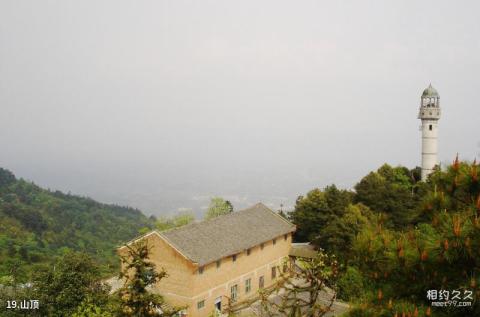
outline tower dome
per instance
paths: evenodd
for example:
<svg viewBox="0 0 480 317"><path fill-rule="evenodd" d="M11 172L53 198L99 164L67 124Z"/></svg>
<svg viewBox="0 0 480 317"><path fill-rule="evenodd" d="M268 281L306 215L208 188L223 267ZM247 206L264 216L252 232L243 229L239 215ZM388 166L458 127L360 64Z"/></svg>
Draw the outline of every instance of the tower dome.
<svg viewBox="0 0 480 317"><path fill-rule="evenodd" d="M423 92L421 96L421 104L420 115L419 117L426 113L424 110L426 110L426 108L435 108L439 111L435 111L437 116L438 115L440 114L440 97L436 89L430 84ZM429 111L430 115L432 114L431 110L430 112Z"/></svg>
<svg viewBox="0 0 480 317"><path fill-rule="evenodd" d="M422 97L440 97L436 89L430 84L423 92L422 95Z"/></svg>

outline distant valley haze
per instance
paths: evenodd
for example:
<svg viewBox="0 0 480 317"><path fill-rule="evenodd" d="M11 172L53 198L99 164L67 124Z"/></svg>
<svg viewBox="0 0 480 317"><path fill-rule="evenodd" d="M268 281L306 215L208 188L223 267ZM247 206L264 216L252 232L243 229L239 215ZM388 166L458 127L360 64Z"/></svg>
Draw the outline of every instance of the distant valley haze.
<svg viewBox="0 0 480 317"><path fill-rule="evenodd" d="M43 187L90 197L99 201L135 207L150 215L168 215L191 209L199 218L214 195L231 201L237 210L260 201L276 209L283 203L285 209L293 208L296 198L314 188L334 184L342 188L351 188L364 176L384 163L414 167L420 165L420 122L417 118L421 92L431 83L441 95L442 118L439 122L439 157L443 165L450 163L458 152L462 159L471 160L480 157L479 105L480 75L479 1L425 1L219 1L22 1L6 0L0 2L0 166Z"/></svg>

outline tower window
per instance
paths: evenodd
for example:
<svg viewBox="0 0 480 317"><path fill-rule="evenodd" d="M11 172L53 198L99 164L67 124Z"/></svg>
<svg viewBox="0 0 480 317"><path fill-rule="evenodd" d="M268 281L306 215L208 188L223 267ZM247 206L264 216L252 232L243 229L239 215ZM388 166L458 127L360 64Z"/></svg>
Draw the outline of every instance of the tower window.
<svg viewBox="0 0 480 317"><path fill-rule="evenodd" d="M429 130L432 131L433 127L432 125L429 125Z"/></svg>

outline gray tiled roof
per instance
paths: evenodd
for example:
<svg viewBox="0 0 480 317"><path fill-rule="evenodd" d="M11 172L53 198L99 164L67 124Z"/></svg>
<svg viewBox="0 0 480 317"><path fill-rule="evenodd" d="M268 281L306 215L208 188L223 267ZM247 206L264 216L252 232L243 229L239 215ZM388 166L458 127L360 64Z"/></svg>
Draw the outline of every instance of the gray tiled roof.
<svg viewBox="0 0 480 317"><path fill-rule="evenodd" d="M227 256L235 254L262 243L291 232L295 231L295 226L281 217L263 204L259 203L247 209L235 212L197 223L190 224L176 229L160 232L158 233L187 258L201 266L210 263Z"/></svg>

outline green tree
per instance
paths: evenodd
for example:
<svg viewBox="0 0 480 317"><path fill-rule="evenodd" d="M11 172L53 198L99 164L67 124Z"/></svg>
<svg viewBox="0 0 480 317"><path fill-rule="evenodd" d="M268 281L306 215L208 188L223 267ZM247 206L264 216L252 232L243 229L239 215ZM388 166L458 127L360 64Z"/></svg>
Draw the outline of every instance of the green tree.
<svg viewBox="0 0 480 317"><path fill-rule="evenodd" d="M190 213L185 212L177 215L171 218L164 217L160 217L156 222L155 226L156 226L157 230L162 231L179 227L189 224L195 221L195 219L194 215Z"/></svg>
<svg viewBox="0 0 480 317"><path fill-rule="evenodd" d="M348 301L358 299L359 295L363 293L364 289L363 277L361 273L356 267L348 266L345 272L341 276L338 281L337 285L338 289L338 298Z"/></svg>
<svg viewBox="0 0 480 317"><path fill-rule="evenodd" d="M124 280L124 285L118 292L120 304L120 309L117 315L128 317L168 316L171 316L179 312L183 308L178 308L170 309L164 305L165 301L161 295L152 293L147 290L148 287L154 285L168 275L163 269L157 271L154 263L149 261L149 249L146 243L141 241L131 245L126 245L128 251L127 255L121 257L122 265L123 269L119 276L120 280Z"/></svg>
<svg viewBox="0 0 480 317"><path fill-rule="evenodd" d="M189 213L183 213L176 215L173 219L173 223L175 227L179 227L190 224L191 223L195 221L195 218L193 214Z"/></svg>
<svg viewBox="0 0 480 317"><path fill-rule="evenodd" d="M205 219L211 219L221 215L224 215L233 212L233 205L228 201L227 201L220 197L213 197L210 202L209 206L205 215Z"/></svg>
<svg viewBox="0 0 480 317"><path fill-rule="evenodd" d="M478 286L480 282L480 198L479 169L476 163L459 162L458 158L444 171L436 170L429 178L425 186L427 191L421 204L422 219L415 226L402 230L396 230L384 227L384 219L380 217L362 230L355 240L353 249L355 262L367 283L365 293L371 293L366 309L376 311L376 315L392 316L396 311L399 315L417 310L426 312L431 309L432 316L480 316L480 294ZM428 308L431 303L425 298L428 289L439 290L469 290L473 292L473 307L437 308ZM356 308L357 313L362 309Z"/></svg>
<svg viewBox="0 0 480 317"><path fill-rule="evenodd" d="M8 170L1 168L0 169L0 188L4 186L7 186L15 182L15 177L13 173L12 173Z"/></svg>
<svg viewBox="0 0 480 317"><path fill-rule="evenodd" d="M94 303L91 299L87 299L78 306L77 310L73 313L72 317L113 317L114 315L107 310L101 307Z"/></svg>
<svg viewBox="0 0 480 317"><path fill-rule="evenodd" d="M319 246L329 251L328 245L322 242L321 235L323 230L331 223L340 219L344 214L346 209L352 201L353 194L349 191L337 189L334 184L326 187L323 191L319 189L315 189L311 191L305 196L301 196L297 199L294 211L289 214L290 218L297 227L297 231L294 238L298 241L317 241Z"/></svg>
<svg viewBox="0 0 480 317"><path fill-rule="evenodd" d="M331 221L326 224L323 229L321 229L315 239L311 240L313 244L322 248L328 252L337 255L337 256L341 262L347 262L350 260L352 252L352 245L357 234L373 220L373 213L369 208L362 204L350 204L345 209L344 214L340 217L333 217Z"/></svg>
<svg viewBox="0 0 480 317"><path fill-rule="evenodd" d="M14 258L7 258L3 264L6 268L7 274L4 279L12 281L7 285L10 286L15 290L16 290L19 284L27 282L25 271L25 267L20 259Z"/></svg>
<svg viewBox="0 0 480 317"><path fill-rule="evenodd" d="M84 253L73 252L69 251L63 256L52 266L41 272L35 277L34 284L38 294L37 295L42 305L40 305L43 315L48 316L70 316L75 312L77 308L87 297L94 298L100 304L105 302L108 296L109 288L105 285L98 281L99 269L91 257Z"/></svg>
<svg viewBox="0 0 480 317"><path fill-rule="evenodd" d="M375 172L371 172L355 185L355 201L362 203L369 207L373 211L379 213L385 213L388 217L387 225L397 228L404 228L413 221L416 216L416 212L421 201L422 195L416 191L416 180L413 172L403 167L397 167L393 168L386 163Z"/></svg>

